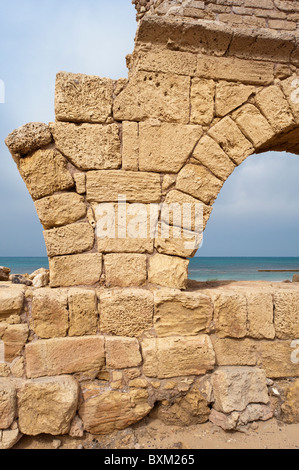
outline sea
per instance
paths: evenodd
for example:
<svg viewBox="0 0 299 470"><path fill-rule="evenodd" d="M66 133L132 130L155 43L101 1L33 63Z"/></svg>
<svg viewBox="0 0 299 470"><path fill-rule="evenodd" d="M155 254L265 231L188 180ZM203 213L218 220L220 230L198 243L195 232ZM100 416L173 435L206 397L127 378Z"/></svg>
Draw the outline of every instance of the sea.
<svg viewBox="0 0 299 470"><path fill-rule="evenodd" d="M291 280L296 270L299 270L299 257L196 257L190 260L189 271L189 279L200 281L225 280L254 280L277 281ZM12 274L22 274L27 273L29 274L42 267L49 269L48 257L0 257L0 266L5 266L10 268ZM258 272L261 270L289 270L289 272Z"/></svg>

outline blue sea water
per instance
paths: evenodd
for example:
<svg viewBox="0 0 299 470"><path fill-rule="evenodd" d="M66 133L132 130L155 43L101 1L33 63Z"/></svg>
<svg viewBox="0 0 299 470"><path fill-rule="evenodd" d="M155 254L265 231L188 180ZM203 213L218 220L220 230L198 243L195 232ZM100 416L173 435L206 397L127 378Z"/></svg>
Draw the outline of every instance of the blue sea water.
<svg viewBox="0 0 299 470"><path fill-rule="evenodd" d="M195 280L201 281L214 280L258 280L277 281L292 280L293 274L292 270L299 270L299 258L291 257L232 257L197 257L190 260L189 271L189 278ZM31 273L42 267L49 269L48 257L0 257L0 266L8 266L11 270L12 274L18 274ZM289 269L292 271L285 273L260 273L258 269Z"/></svg>

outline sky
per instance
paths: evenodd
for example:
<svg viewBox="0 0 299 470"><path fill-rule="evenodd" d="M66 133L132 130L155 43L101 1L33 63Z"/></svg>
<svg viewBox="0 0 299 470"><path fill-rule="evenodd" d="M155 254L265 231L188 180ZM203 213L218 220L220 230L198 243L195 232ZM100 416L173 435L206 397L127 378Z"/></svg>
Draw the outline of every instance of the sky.
<svg viewBox="0 0 299 470"><path fill-rule="evenodd" d="M54 90L56 73L60 71L91 74L116 79L128 76L124 57L133 51L136 28L135 11L129 0L6 0L0 0L0 79L5 85L5 103L0 103L0 256L47 256L42 231L32 200L4 143L6 136L15 129L29 122L35 121L48 123L54 120ZM204 235L203 247L197 253L201 256L299 256L299 193L298 189L299 171L299 156L272 152L267 154L251 156L235 170L223 187L214 206L213 212Z"/></svg>

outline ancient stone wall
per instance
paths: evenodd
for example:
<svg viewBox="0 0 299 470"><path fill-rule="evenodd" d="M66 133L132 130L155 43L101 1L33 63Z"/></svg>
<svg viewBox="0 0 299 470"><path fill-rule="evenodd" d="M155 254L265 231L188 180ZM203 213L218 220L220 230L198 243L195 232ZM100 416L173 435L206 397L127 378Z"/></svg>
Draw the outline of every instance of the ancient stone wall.
<svg viewBox="0 0 299 470"><path fill-rule="evenodd" d="M188 424L210 420L226 429L235 429L257 420L265 420L275 416L288 422L298 421L298 383L299 293L297 284L248 283L221 285L188 283L188 258L196 252L215 200L227 178L250 154L275 149L298 153L299 113L297 32L281 33L229 26L218 21L186 19L185 3L179 6L174 2L156 2L157 12L166 6L183 8L183 16L156 14L151 8L139 22L134 53L127 57L130 78L118 80L61 72L57 76L55 96L56 121L50 124L30 123L11 133L6 142L31 195L43 227L50 266L50 287L45 274L30 287L17 287L7 283L0 284L0 337L5 347L5 360L1 366L0 425L3 447L10 434L12 443L20 435L63 434L82 436L84 432L103 434L127 427L151 413L169 423ZM192 8L213 13L213 8L238 8L231 2L194 2ZM269 13L290 2L276 2L272 10L266 7L273 2L260 2ZM240 2L239 8L247 8L249 2ZM288 13L282 21L293 22Z"/></svg>

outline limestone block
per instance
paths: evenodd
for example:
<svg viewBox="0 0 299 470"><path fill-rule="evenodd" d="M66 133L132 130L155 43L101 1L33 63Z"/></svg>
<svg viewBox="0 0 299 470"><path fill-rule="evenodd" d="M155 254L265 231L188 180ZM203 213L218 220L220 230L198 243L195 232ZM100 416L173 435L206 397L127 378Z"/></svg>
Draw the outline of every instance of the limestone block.
<svg viewBox="0 0 299 470"><path fill-rule="evenodd" d="M244 60L233 57L223 57L201 56L199 54L197 64L196 76L216 80L226 80L245 84L268 85L274 80L273 69L273 65L269 62L260 61Z"/></svg>
<svg viewBox="0 0 299 470"><path fill-rule="evenodd" d="M122 125L122 168L125 170L138 171L139 167L139 128L138 123L134 122L125 121Z"/></svg>
<svg viewBox="0 0 299 470"><path fill-rule="evenodd" d="M5 140L6 145L13 154L17 154L19 156L23 156L46 145L50 144L52 140L52 136L49 127L45 124L37 122L33 122L25 125L13 131Z"/></svg>
<svg viewBox="0 0 299 470"><path fill-rule="evenodd" d="M179 51L165 50L158 48L154 48L148 52L140 54L138 58L137 69L150 72L162 72L166 73L190 76L194 75L197 63L196 55L191 53Z"/></svg>
<svg viewBox="0 0 299 470"><path fill-rule="evenodd" d="M2 436L0 439L0 450L8 450L12 448L18 441L22 436L19 432L19 428L14 429L6 430L0 432L0 437L2 432Z"/></svg>
<svg viewBox="0 0 299 470"><path fill-rule="evenodd" d="M101 370L104 365L104 337L100 336L84 336L86 337L58 338L47 340L41 340L27 344L25 349L26 357L26 369L27 377L32 378L76 373L81 372Z"/></svg>
<svg viewBox="0 0 299 470"><path fill-rule="evenodd" d="M159 253L182 257L193 257L196 253L200 246L202 242L203 235L201 230L197 232L193 232L188 230L185 230L180 227L173 227L163 222L159 223L155 240L155 247Z"/></svg>
<svg viewBox="0 0 299 470"><path fill-rule="evenodd" d="M7 429L10 427L14 420L16 412L16 391L14 383L9 379L3 379L3 377L0 381L0 430Z"/></svg>
<svg viewBox="0 0 299 470"><path fill-rule="evenodd" d="M238 421L239 417L239 413L237 412L232 412L232 413L228 415L215 410L216 409L212 409L212 411L209 417L209 421L213 423L216 426L220 427L225 431L230 431L236 428Z"/></svg>
<svg viewBox="0 0 299 470"><path fill-rule="evenodd" d="M64 287L80 285L92 285L99 282L102 272L102 254L91 253L89 254L83 254L67 256L56 257L49 260L50 270L50 287Z"/></svg>
<svg viewBox="0 0 299 470"><path fill-rule="evenodd" d="M274 137L275 133L268 122L262 114L261 114L256 107L250 104L246 104L233 113L233 117L240 128L245 135L253 144L257 148Z"/></svg>
<svg viewBox="0 0 299 470"><path fill-rule="evenodd" d="M104 123L112 113L113 82L111 79L79 74L60 72L56 77L55 100L55 109L56 119L60 121L96 123Z"/></svg>
<svg viewBox="0 0 299 470"><path fill-rule="evenodd" d="M180 170L191 154L194 147L202 135L202 127L194 125L183 125L167 123L154 123L150 122L139 123L139 139L140 143L139 168L142 171L146 171L176 173Z"/></svg>
<svg viewBox="0 0 299 470"><path fill-rule="evenodd" d="M144 418L150 411L152 407L148 403L148 392L145 390L132 390L129 392L110 391L98 385L90 383L83 388L83 402L79 410L79 414L83 422L85 430L93 434L108 434L114 431L124 429Z"/></svg>
<svg viewBox="0 0 299 470"><path fill-rule="evenodd" d="M156 284L161 286L174 288L181 289L186 289L187 285L188 277L188 269L189 261L178 257L165 255L161 254L156 254L150 257L149 262L148 279L149 283Z"/></svg>
<svg viewBox="0 0 299 470"><path fill-rule="evenodd" d="M89 223L74 223L66 226L52 229L43 232L48 256L53 257L63 255L80 253L92 249L94 244L94 230Z"/></svg>
<svg viewBox="0 0 299 470"><path fill-rule="evenodd" d="M122 369L141 366L142 360L138 340L134 338L122 337L105 337L106 363L106 367L113 369Z"/></svg>
<svg viewBox="0 0 299 470"><path fill-rule="evenodd" d="M154 338L146 339L141 343L143 360L144 360L143 371L144 375L151 377L157 377L159 379L193 375L202 375L214 368L215 360L215 354L209 336L205 335L198 335L200 336L184 337Z"/></svg>
<svg viewBox="0 0 299 470"><path fill-rule="evenodd" d="M243 339L222 338L218 338L215 336L211 337L216 356L216 364L219 366L253 366L257 365L259 354L259 343L252 339L247 338Z"/></svg>
<svg viewBox="0 0 299 470"><path fill-rule="evenodd" d="M104 261L106 280L106 284L108 287L113 286L127 287L134 286L140 286L144 285L147 279L147 259L146 255L140 254L128 254L109 254L104 256Z"/></svg>
<svg viewBox="0 0 299 470"><path fill-rule="evenodd" d="M4 320L11 315L19 315L22 310L24 298L24 286L20 286L14 285L15 286L2 287L0 291L0 322Z"/></svg>
<svg viewBox="0 0 299 470"><path fill-rule="evenodd" d="M254 149L251 143L247 140L234 121L229 117L225 117L216 124L209 130L208 134L218 142L218 143L226 153L233 161L237 165L241 164L248 156L254 152Z"/></svg>
<svg viewBox="0 0 299 470"><path fill-rule="evenodd" d="M94 290L74 288L69 290L68 296L69 316L70 325L68 335L70 336L74 336L95 335L97 331L98 314L96 305L97 301L96 295Z"/></svg>
<svg viewBox="0 0 299 470"><path fill-rule="evenodd" d="M214 302L214 316L217 334L222 338L226 337L241 338L246 336L247 328L247 307L245 295L236 293L221 293L215 295Z"/></svg>
<svg viewBox="0 0 299 470"><path fill-rule="evenodd" d="M216 177L224 181L229 177L236 167L232 161L220 147L217 142L207 135L205 135L199 142L195 148L193 152L192 156L211 171Z"/></svg>
<svg viewBox="0 0 299 470"><path fill-rule="evenodd" d="M114 102L113 112L114 120L139 121L150 118L157 118L162 121L183 123L187 124L189 121L189 112L190 100L189 96L190 84L190 77L175 75L166 73L148 72L137 71L131 78L127 86L116 98Z"/></svg>
<svg viewBox="0 0 299 470"><path fill-rule="evenodd" d="M57 148L73 165L82 170L105 169L118 169L121 165L120 141L118 125L114 124L103 125L99 124L83 124L79 125L75 124L58 122L50 124L50 128Z"/></svg>
<svg viewBox="0 0 299 470"><path fill-rule="evenodd" d="M197 335L202 332L207 332L211 323L213 315L213 306L210 298L199 292L183 292L173 289L161 289L154 292L155 311L154 316L154 325L157 336L162 337L176 335L188 336Z"/></svg>
<svg viewBox="0 0 299 470"><path fill-rule="evenodd" d="M40 199L34 203L40 220L44 228L47 229L64 225L71 224L82 218L84 218L86 214L86 206L84 202L84 198L73 192L62 193Z"/></svg>
<svg viewBox="0 0 299 470"><path fill-rule="evenodd" d="M201 201L185 193L175 189L170 191L165 198L165 203L167 206L174 207L180 206L181 223L177 222L172 212L170 210L169 217L167 212L162 210L161 217L162 221L170 225L178 226L182 226L182 227L192 231L196 231L200 228L204 230L208 221L213 208L206 205Z"/></svg>
<svg viewBox="0 0 299 470"><path fill-rule="evenodd" d="M252 367L222 367L212 374L213 391L215 400L214 407L217 411L225 413L230 413L234 411L243 411L251 403L269 404L269 399L265 371L261 369Z"/></svg>
<svg viewBox="0 0 299 470"><path fill-rule="evenodd" d="M27 381L18 391L19 421L20 430L23 434L33 436L41 434L61 435L69 433L71 422L75 415L78 401L78 384L74 378L67 376L58 377L44 378Z"/></svg>
<svg viewBox="0 0 299 470"><path fill-rule="evenodd" d="M2 337L2 341L4 342L5 348L5 361L8 363L12 363L15 358L20 355L25 344L28 338L29 333L28 324L17 324L15 325L8 325Z"/></svg>
<svg viewBox="0 0 299 470"><path fill-rule="evenodd" d="M274 85L266 88L257 94L255 100L257 105L260 109L265 117L267 118L275 132L280 132L295 124L294 123L294 120L288 103L281 89L278 85Z"/></svg>
<svg viewBox="0 0 299 470"><path fill-rule="evenodd" d="M267 377L274 379L278 378L293 377L299 377L299 362L293 360L293 353L297 352L292 346L292 340L282 341L277 340L273 341L264 341L259 342L259 348L261 357L260 360L260 366L266 371Z"/></svg>
<svg viewBox="0 0 299 470"><path fill-rule="evenodd" d="M177 179L176 185L176 189L186 193L200 200L204 203L208 205L213 203L217 197L223 185L223 181L220 180L213 175L208 169L201 165L187 164L180 172Z"/></svg>
<svg viewBox="0 0 299 470"><path fill-rule="evenodd" d="M297 123L298 123L299 119L299 85L298 76L295 74L285 80L284 79L281 83L284 94L286 97L290 106Z"/></svg>
<svg viewBox="0 0 299 470"><path fill-rule="evenodd" d="M229 113L240 106L247 101L249 97L255 93L256 89L254 86L245 85L237 83L224 81L219 81L216 85L216 95L215 99L216 115L222 117Z"/></svg>
<svg viewBox="0 0 299 470"><path fill-rule="evenodd" d="M68 327L68 312L67 308L68 304L67 297L67 290L55 290L48 288L43 288L33 292L31 324L31 328L38 337L46 339L56 337L63 337L67 335Z"/></svg>
<svg viewBox="0 0 299 470"><path fill-rule="evenodd" d="M255 292L249 292L246 294L247 298L248 326L248 335L254 338L259 338L274 339L275 335L274 323L274 316L273 299L271 293Z"/></svg>
<svg viewBox="0 0 299 470"><path fill-rule="evenodd" d="M73 176L74 178L76 188L76 192L79 194L85 194L86 192L86 174L82 172L77 172L76 174L75 172Z"/></svg>
<svg viewBox="0 0 299 470"><path fill-rule="evenodd" d="M299 422L299 378L292 383L290 385L287 390L286 398L281 408L283 421L291 424Z"/></svg>
<svg viewBox="0 0 299 470"><path fill-rule="evenodd" d="M274 300L275 310L274 320L275 330L277 338L282 339L295 339L299 338L299 292L276 292L274 296Z"/></svg>
<svg viewBox="0 0 299 470"><path fill-rule="evenodd" d="M153 295L150 291L143 289L133 289L113 290L106 290L100 294L100 329L102 333L120 336L136 337L140 336L143 332L152 328L153 322L153 309L154 311Z"/></svg>
<svg viewBox="0 0 299 470"><path fill-rule="evenodd" d="M160 202L161 194L161 188L160 175L152 173L110 170L104 171L103 170L87 172L87 200L90 202L118 202L120 195L126 197L127 202L150 203Z"/></svg>
<svg viewBox="0 0 299 470"><path fill-rule="evenodd" d="M272 418L273 417L273 413L271 409L271 406L267 405L257 404L249 404L246 408L242 413L240 413L238 424L241 425L245 425L251 422L258 421L266 421Z"/></svg>
<svg viewBox="0 0 299 470"><path fill-rule="evenodd" d="M215 88L215 84L213 80L209 80L196 78L193 78L191 84L191 122L194 123L204 125L209 125L213 119L214 115L214 106Z"/></svg>
<svg viewBox="0 0 299 470"><path fill-rule="evenodd" d="M26 184L29 192L34 200L43 198L43 197L51 195L55 192L69 189L74 186L74 182L72 176L67 168L67 160L56 150L51 149L47 150L38 150L35 152L20 160L19 169L21 175Z"/></svg>

